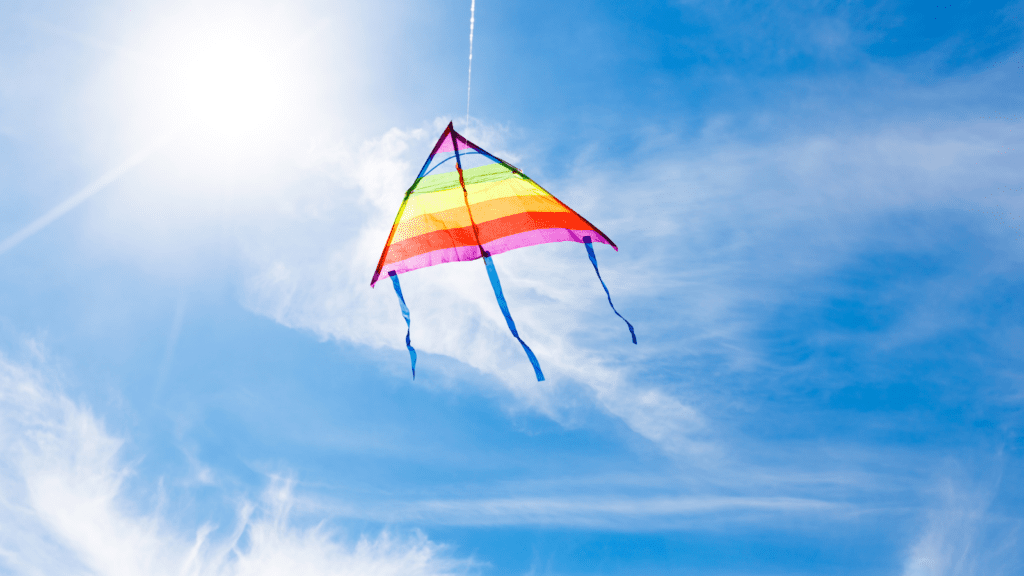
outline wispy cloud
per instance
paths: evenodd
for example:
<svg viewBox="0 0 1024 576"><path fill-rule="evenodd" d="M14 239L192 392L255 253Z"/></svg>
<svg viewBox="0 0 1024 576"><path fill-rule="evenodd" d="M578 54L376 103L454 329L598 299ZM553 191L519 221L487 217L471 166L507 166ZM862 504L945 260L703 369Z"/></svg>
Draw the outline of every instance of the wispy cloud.
<svg viewBox="0 0 1024 576"><path fill-rule="evenodd" d="M854 507L815 499L780 497L742 497L690 496L638 497L612 496L561 497L541 496L479 499L431 500L412 502L380 502L370 507L334 506L319 500L311 500L305 504L313 508L329 508L344 516L390 522L419 523L458 526L524 526L569 527L618 531L708 529L740 524L747 525L781 517L829 517L835 521L853 516Z"/></svg>
<svg viewBox="0 0 1024 576"><path fill-rule="evenodd" d="M735 138L728 127L711 124L702 142L685 144L664 138L656 155L628 168L587 163L548 187L615 237L629 237L620 254L599 254L620 307L637 319L641 347L616 346L624 339L582 254L567 245L545 246L503 254L498 264L514 316L552 378L542 385L531 381L529 368L509 336L477 262L428 268L402 278L413 316L412 339L420 351L449 356L493 377L524 404L559 419L584 393L595 405L626 422L635 432L675 452L714 462L721 449L699 403L707 397L705 375L683 367L675 371L680 381L647 382L641 368L671 357L689 362L720 358L731 372L766 366L767 358L759 333L775 311L795 296L820 298L833 288L822 282L862 252L892 241L903 247L922 240L881 224L898 213L949 210L955 199L994 189L1013 175L984 143L1016 138L994 124L923 122L895 128L882 124L840 134L800 133L756 146ZM257 253L245 300L251 308L291 327L313 330L319 337L403 350L394 296L385 288L369 289L367 283L403 190L435 132L398 130L334 156L319 155L315 165L330 170L359 193L345 208L349 229L334 228L319 253L267 250ZM426 378L445 368L427 361L421 371ZM668 313L656 303L686 302Z"/></svg>
<svg viewBox="0 0 1024 576"><path fill-rule="evenodd" d="M133 471L118 456L123 441L110 435L95 416L63 395L42 373L0 359L0 526L0 565L13 574L84 574L107 575L168 574L198 576L288 574L390 574L399 575L456 574L474 570L474 562L450 557L444 548L418 532L400 536L385 532L351 541L317 524L305 528L292 519L293 481L275 478L258 501L239 506L237 524L228 536L217 536L213 525L203 524L190 535L157 512L144 512L127 496L124 484Z"/></svg>
<svg viewBox="0 0 1024 576"><path fill-rule="evenodd" d="M524 338L536 348L550 380L537 384L514 341L510 339L479 262L454 264L438 269L427 269L407 277L407 298L413 314L413 343L422 352L446 355L497 378L518 400L558 419L571 395L566 389L583 390L602 408L626 421L642 435L685 452L703 452L709 448L698 435L702 425L698 411L654 388L630 383L596 351L573 347L565 335L586 330L578 313L603 301L594 272L578 265L572 278L563 278L548 286L549 277L544 270L567 264L564 256L541 251L503 256L498 263L514 315L523 325ZM294 253L263 254L251 279L246 300L251 308L289 326L312 330L323 338L334 338L377 347L394 347L395 341L388 318L394 317L395 304L386 287L369 290L369 278L397 207L395 191L407 186L406 178L436 132L422 129L410 131L393 130L381 138L319 159L359 191L359 199L344 208L362 217L351 221L359 224L324 245L331 247L319 255L296 261ZM582 293L575 288L581 276L598 288ZM477 132L496 139L497 132L479 126ZM444 373L444 366L425 368Z"/></svg>
<svg viewBox="0 0 1024 576"><path fill-rule="evenodd" d="M923 529L916 541L907 550L902 576L950 576L954 575L973 576L990 575L997 576L1015 574L1019 571L1022 558L1021 540L1024 535L1024 522L1018 517L1007 517L990 509L999 489L998 476L995 482L990 481L985 485L968 486L948 478L938 483L936 506L926 515Z"/></svg>

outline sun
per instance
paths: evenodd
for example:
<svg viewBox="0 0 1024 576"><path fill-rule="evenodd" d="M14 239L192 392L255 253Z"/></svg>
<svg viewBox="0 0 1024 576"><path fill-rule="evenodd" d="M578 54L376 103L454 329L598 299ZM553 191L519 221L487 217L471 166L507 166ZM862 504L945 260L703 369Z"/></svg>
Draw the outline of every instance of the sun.
<svg viewBox="0 0 1024 576"><path fill-rule="evenodd" d="M220 133L245 133L258 126L266 124L269 118L280 114L285 102L287 83L280 50L266 35L249 29L222 27L216 30L198 30L185 37L184 42L173 51L169 78L181 118L199 129Z"/></svg>
<svg viewBox="0 0 1024 576"><path fill-rule="evenodd" d="M302 30L276 15L252 10L206 10L201 14L186 14L168 19L147 33L144 47L140 51L141 85L139 108L147 123L160 125L194 148L217 156L278 140L307 105L304 101L311 89L302 52Z"/></svg>

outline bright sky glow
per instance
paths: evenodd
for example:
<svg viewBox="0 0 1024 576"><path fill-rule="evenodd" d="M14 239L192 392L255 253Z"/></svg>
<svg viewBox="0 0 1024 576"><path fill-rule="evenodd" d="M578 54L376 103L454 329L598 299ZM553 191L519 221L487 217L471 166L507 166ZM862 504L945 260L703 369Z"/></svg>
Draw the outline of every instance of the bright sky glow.
<svg viewBox="0 0 1024 576"><path fill-rule="evenodd" d="M255 127L265 125L281 114L287 103L285 98L288 82L282 60L286 54L281 46L275 46L267 36L245 29L217 27L216 31L206 30L187 36L185 41L168 54L167 59L171 69L169 78L175 97L181 101L183 116L203 129L220 134L243 133L250 134Z"/></svg>
<svg viewBox="0 0 1024 576"><path fill-rule="evenodd" d="M166 129L179 134L181 144L214 162L236 161L257 150L277 146L295 130L295 124L308 110L314 89L305 52L311 29L298 27L287 15L259 8L236 6L229 10L215 7L168 15L130 38L123 66L115 72L116 81L109 90L124 90L131 95L129 110L122 110L122 121Z"/></svg>

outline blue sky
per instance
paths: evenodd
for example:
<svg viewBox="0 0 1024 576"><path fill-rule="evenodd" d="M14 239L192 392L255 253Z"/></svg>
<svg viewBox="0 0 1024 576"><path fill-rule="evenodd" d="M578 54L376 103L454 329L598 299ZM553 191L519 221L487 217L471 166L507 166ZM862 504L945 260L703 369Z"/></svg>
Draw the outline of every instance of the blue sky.
<svg viewBox="0 0 1024 576"><path fill-rule="evenodd" d="M0 572L14 574L403 574L1013 575L1024 571L1024 271L1024 157L1024 7L1021 3L477 2L470 118L465 122L469 4L294 2L5 2L0 9ZM638 347L610 310L582 246L566 242L522 249L494 258L519 331L537 354L549 380L540 384L506 327L479 262L447 264L402 275L420 364L410 380L402 317L391 288L368 284L402 195L449 119L472 140L512 162L607 233L621 249L595 248L618 309L637 327Z"/></svg>

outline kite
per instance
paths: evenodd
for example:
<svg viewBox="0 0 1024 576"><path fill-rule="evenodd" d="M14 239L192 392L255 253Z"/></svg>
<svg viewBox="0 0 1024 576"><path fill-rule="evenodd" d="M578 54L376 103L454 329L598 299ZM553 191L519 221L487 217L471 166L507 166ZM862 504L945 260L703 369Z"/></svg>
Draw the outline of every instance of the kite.
<svg viewBox="0 0 1024 576"><path fill-rule="evenodd" d="M544 377L536 356L519 335L503 294L492 256L518 248L552 242L572 241L584 244L613 311L627 324L634 344L636 340L634 328L614 307L607 286L601 277L593 247L594 242L604 243L617 251L618 247L604 233L541 187L517 168L484 150L459 134L450 122L437 142L411 187L407 190L371 281L372 288L384 274L391 278L407 327L406 342L415 379L416 352L411 343L411 325L409 311L401 290L398 274L442 263L483 259L493 291L511 333L521 344L533 367L538 381L543 381Z"/></svg>

